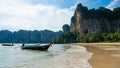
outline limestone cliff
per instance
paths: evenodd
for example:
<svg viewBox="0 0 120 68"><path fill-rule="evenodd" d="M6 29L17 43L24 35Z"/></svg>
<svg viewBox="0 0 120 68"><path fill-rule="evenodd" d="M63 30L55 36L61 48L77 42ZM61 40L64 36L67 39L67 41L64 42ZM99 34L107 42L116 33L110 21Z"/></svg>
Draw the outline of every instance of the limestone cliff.
<svg viewBox="0 0 120 68"><path fill-rule="evenodd" d="M71 22L70 27L71 31L73 31L77 30L81 33L91 32L92 31L101 30L105 32L112 32L113 30L113 32L119 28L120 28L120 17L119 19L120 16L117 17L118 19L111 20L111 17L113 17L112 11L111 11L107 9L104 10L109 12L102 14L104 13L100 13L103 11L94 10L96 9L88 10L88 8L84 6L81 5L83 4L78 4L78 5L75 11L74 16L71 18Z"/></svg>

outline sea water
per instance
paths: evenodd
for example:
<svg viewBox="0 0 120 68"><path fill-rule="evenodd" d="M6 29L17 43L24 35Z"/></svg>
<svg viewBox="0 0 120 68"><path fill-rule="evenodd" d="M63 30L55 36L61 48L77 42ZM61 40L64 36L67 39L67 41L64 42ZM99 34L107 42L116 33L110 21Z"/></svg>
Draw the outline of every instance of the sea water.
<svg viewBox="0 0 120 68"><path fill-rule="evenodd" d="M69 44L54 44L54 46L49 48L48 51L32 50L22 50L20 46L23 44L16 44L13 46L4 46L0 45L0 68L92 68L90 64L89 65L88 61L91 57L92 53L87 52L85 48L81 46L77 46Z"/></svg>

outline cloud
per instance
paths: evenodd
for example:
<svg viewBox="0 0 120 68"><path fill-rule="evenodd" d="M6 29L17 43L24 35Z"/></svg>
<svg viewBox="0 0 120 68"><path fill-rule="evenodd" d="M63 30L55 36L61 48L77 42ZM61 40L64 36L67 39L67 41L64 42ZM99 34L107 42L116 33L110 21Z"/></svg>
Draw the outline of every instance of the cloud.
<svg viewBox="0 0 120 68"><path fill-rule="evenodd" d="M116 7L120 6L120 0L113 0L110 4L105 7L108 8L112 9Z"/></svg>
<svg viewBox="0 0 120 68"><path fill-rule="evenodd" d="M57 7L51 5L51 6L39 4L34 5L30 4L24 2L24 0L12 0L6 1L2 0L4 1L0 2L0 29L8 29L12 31L14 31L22 29L29 30L40 30L49 29L55 31L61 30L63 24L70 23L70 19L74 12L73 10L72 12L72 10L68 8L69 9L65 8L67 9L61 9Z"/></svg>

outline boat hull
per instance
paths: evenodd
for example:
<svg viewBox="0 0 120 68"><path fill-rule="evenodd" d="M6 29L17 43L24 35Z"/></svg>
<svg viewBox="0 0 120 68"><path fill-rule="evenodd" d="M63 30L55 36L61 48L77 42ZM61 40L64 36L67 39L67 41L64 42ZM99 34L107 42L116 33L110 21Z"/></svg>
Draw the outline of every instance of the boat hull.
<svg viewBox="0 0 120 68"><path fill-rule="evenodd" d="M22 49L26 49L37 50L41 50L45 51L49 49L48 48L50 47L50 45L42 46L34 46L36 45L30 46L32 45L28 46L30 45L26 45L22 47Z"/></svg>
<svg viewBox="0 0 120 68"><path fill-rule="evenodd" d="M2 46L13 46L13 44L2 44Z"/></svg>

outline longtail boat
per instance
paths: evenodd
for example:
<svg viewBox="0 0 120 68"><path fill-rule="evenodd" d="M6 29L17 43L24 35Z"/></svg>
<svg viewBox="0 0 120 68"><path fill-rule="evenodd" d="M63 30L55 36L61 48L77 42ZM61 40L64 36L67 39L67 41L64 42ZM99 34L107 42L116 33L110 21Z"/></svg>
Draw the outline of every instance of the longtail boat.
<svg viewBox="0 0 120 68"><path fill-rule="evenodd" d="M28 45L22 44L21 48L23 49L27 49L36 50L40 50L44 51L48 50L49 47L52 46L52 41L50 44L41 46L39 45Z"/></svg>
<svg viewBox="0 0 120 68"><path fill-rule="evenodd" d="M2 42L2 46L15 46L13 44L3 43Z"/></svg>

